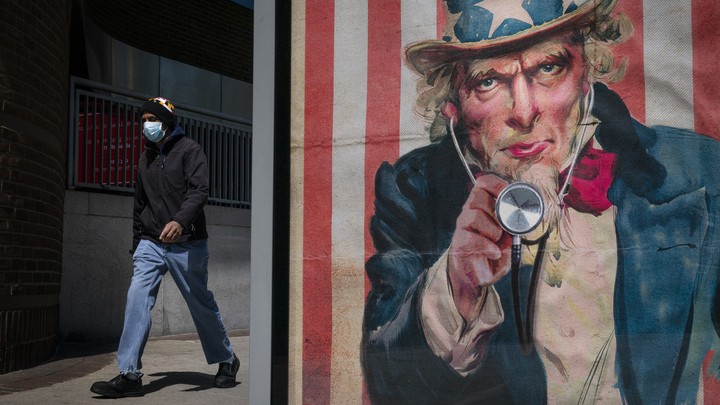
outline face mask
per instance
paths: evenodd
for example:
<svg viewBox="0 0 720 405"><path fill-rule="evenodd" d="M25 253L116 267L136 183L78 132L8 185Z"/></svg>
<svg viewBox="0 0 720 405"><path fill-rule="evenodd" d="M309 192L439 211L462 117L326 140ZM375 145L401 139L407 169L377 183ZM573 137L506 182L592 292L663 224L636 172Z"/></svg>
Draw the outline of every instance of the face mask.
<svg viewBox="0 0 720 405"><path fill-rule="evenodd" d="M155 143L161 140L164 136L164 132L162 129L162 122L145 122L143 125L143 133L148 141Z"/></svg>

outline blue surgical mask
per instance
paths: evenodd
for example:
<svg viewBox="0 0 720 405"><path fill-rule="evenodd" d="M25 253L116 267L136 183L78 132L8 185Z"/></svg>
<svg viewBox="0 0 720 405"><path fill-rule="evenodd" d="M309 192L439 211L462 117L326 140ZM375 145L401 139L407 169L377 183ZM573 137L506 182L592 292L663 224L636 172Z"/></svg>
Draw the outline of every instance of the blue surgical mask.
<svg viewBox="0 0 720 405"><path fill-rule="evenodd" d="M148 141L155 143L161 140L164 136L164 132L162 129L162 122L145 122L143 125L143 133Z"/></svg>

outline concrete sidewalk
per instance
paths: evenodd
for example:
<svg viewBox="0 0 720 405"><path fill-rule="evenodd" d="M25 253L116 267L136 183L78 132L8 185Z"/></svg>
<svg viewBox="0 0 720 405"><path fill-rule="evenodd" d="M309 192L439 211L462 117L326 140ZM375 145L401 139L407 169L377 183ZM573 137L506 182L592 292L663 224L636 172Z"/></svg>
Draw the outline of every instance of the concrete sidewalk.
<svg viewBox="0 0 720 405"><path fill-rule="evenodd" d="M247 331L231 331L230 338L240 363L236 386L228 389L215 389L212 384L218 365L207 365L197 335L193 334L152 338L148 341L143 357L143 389L144 397L115 399L113 404L153 405L161 403L176 405L193 404L248 404L248 373L249 339ZM47 363L33 368L0 375L0 404L50 405L61 404L100 404L107 399L90 392L90 387L94 381L106 381L118 375L116 363L116 346L92 347L76 345L63 345L55 358Z"/></svg>

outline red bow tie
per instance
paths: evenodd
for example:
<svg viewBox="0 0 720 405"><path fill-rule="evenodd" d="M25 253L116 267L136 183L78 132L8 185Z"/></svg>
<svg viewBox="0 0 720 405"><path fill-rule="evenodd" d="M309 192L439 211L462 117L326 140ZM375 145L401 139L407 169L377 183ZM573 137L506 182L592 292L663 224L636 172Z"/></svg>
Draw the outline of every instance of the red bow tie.
<svg viewBox="0 0 720 405"><path fill-rule="evenodd" d="M607 197L607 193L614 177L616 154L593 148L590 141L580 155L571 176L569 191L563 200L566 205L580 212L589 213L598 216L612 205ZM560 173L559 180L560 185L564 184L569 168Z"/></svg>

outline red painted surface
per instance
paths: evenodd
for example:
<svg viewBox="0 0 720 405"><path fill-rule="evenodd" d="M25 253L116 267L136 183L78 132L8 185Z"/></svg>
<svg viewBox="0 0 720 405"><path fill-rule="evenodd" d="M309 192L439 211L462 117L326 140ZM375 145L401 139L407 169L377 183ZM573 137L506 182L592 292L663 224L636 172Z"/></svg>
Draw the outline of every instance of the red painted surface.
<svg viewBox="0 0 720 405"><path fill-rule="evenodd" d="M714 350L710 350L706 355L703 361L702 369L703 373L703 388L702 386L704 401L705 404L716 404L720 403L720 381L717 374L709 372L710 365L716 353Z"/></svg>
<svg viewBox="0 0 720 405"><path fill-rule="evenodd" d="M369 224L369 219L374 212L374 176L382 161L394 162L399 157L400 105L400 81L402 64L401 13L400 0L370 0L368 4L368 57L366 135L365 158L365 224ZM365 244L366 258L374 252L371 238L366 231Z"/></svg>
<svg viewBox="0 0 720 405"><path fill-rule="evenodd" d="M693 0L692 5L692 17L693 25L692 29L693 47L693 80L695 127L696 131L720 140L720 114L716 111L720 101L720 81L717 77L717 68L720 61L720 52L717 47L720 42L720 4L715 0Z"/></svg>
<svg viewBox="0 0 720 405"><path fill-rule="evenodd" d="M628 16L632 22L634 28L634 32L627 42L614 46L613 51L617 62L625 59L627 63L627 70L623 79L619 82L610 84L610 87L620 95L628 107L633 117L641 122L645 122L646 114L645 92L644 55L643 12L643 2L636 0L619 0L615 13L622 13Z"/></svg>
<svg viewBox="0 0 720 405"><path fill-rule="evenodd" d="M437 10L436 14L437 16L437 23L436 27L437 35L437 39L442 39L444 29L446 20L445 15L445 9L444 0L437 0Z"/></svg>
<svg viewBox="0 0 720 405"><path fill-rule="evenodd" d="M334 2L321 0L308 0L306 4L305 73L305 109L304 192L303 265L303 404L326 404L330 402L330 388L332 332L331 226L332 214L332 155L334 52Z"/></svg>

